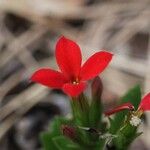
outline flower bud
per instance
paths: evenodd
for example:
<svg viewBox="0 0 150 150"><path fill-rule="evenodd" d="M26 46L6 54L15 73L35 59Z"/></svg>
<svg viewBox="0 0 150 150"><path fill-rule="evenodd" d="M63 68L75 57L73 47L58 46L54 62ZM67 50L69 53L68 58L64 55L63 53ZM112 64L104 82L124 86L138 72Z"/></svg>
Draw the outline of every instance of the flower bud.
<svg viewBox="0 0 150 150"><path fill-rule="evenodd" d="M96 77L95 77L93 81L91 86L92 90L92 96L95 97L99 97L100 98L102 94L103 86L102 82L99 76L98 76Z"/></svg>
<svg viewBox="0 0 150 150"><path fill-rule="evenodd" d="M73 140L77 139L76 138L76 135L75 128L67 125L62 125L61 128L63 135Z"/></svg>
<svg viewBox="0 0 150 150"><path fill-rule="evenodd" d="M104 114L107 116L109 116L121 111L126 110L134 111L132 110L134 110L134 106L129 102L127 103L125 103L119 106L118 106L111 110L105 112Z"/></svg>

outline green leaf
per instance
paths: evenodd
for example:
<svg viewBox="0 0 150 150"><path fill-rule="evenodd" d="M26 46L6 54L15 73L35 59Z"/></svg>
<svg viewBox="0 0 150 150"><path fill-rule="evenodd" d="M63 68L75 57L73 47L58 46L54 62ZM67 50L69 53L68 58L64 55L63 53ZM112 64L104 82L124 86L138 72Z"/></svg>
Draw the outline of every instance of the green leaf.
<svg viewBox="0 0 150 150"><path fill-rule="evenodd" d="M54 143L52 139L57 136L58 136L62 135L61 130L61 125L64 124L70 124L71 122L72 121L65 119L67 118L59 117L55 117L50 126L50 131L42 133L41 136L41 141L44 148L44 150L52 150L50 149L58 150L58 149Z"/></svg>
<svg viewBox="0 0 150 150"><path fill-rule="evenodd" d="M141 100L141 93L140 86L138 85L136 86L127 92L127 94L125 94L124 98L123 96L120 102L120 104L128 102L130 102L134 105L135 109L137 109ZM123 123L125 119L125 117L128 113L128 111L124 111L117 113L114 117L113 122L111 124L109 131L113 134L118 130L119 130Z"/></svg>
<svg viewBox="0 0 150 150"><path fill-rule="evenodd" d="M126 102L130 102L134 105L135 109L138 109L139 103L140 105L141 97L141 89L139 85L136 85L134 88L130 89L127 93L121 100L121 104Z"/></svg>
<svg viewBox="0 0 150 150"><path fill-rule="evenodd" d="M59 136L55 137L52 139L56 146L58 150L81 150L80 146L72 141L66 137L62 136Z"/></svg>
<svg viewBox="0 0 150 150"><path fill-rule="evenodd" d="M52 150L57 150L57 148L53 142L52 139L53 135L52 135L48 132L44 132L46 133L42 133L40 137L41 139L41 140L44 150L49 150L54 149Z"/></svg>
<svg viewBox="0 0 150 150"><path fill-rule="evenodd" d="M105 140L106 139L101 139L90 149L93 150L104 150Z"/></svg>

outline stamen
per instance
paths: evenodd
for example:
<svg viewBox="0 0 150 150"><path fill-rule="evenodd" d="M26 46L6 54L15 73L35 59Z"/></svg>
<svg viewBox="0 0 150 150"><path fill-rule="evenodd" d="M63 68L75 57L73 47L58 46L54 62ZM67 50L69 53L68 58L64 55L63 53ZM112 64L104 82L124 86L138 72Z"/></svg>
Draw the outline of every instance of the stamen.
<svg viewBox="0 0 150 150"><path fill-rule="evenodd" d="M79 84L79 79L77 77L72 83L76 85Z"/></svg>
<svg viewBox="0 0 150 150"><path fill-rule="evenodd" d="M77 82L75 81L73 81L73 84L77 84Z"/></svg>

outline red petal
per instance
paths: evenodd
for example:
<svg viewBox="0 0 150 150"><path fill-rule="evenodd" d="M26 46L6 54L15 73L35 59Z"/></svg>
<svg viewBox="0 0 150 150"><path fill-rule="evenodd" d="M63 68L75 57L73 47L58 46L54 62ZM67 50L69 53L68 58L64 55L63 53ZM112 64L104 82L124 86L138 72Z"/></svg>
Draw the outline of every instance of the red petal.
<svg viewBox="0 0 150 150"><path fill-rule="evenodd" d="M52 88L58 88L58 89L62 87L64 84L65 83L67 82L65 78L61 72L60 74L60 72L49 69L41 69L37 71L32 75L31 80L35 82L39 83Z"/></svg>
<svg viewBox="0 0 150 150"><path fill-rule="evenodd" d="M117 107L116 107L113 109L104 113L106 116L109 116L118 112L125 110L134 110L134 106L130 103L125 103L121 105Z"/></svg>
<svg viewBox="0 0 150 150"><path fill-rule="evenodd" d="M69 83L64 84L63 89L64 92L68 95L72 96L73 97L77 96L83 92L83 91L86 87L86 83L84 82L80 82L79 84L75 84Z"/></svg>
<svg viewBox="0 0 150 150"><path fill-rule="evenodd" d="M140 106L139 104L139 109L143 110L144 111L149 111L150 109L150 93L149 93L145 96L144 97L141 101Z"/></svg>
<svg viewBox="0 0 150 150"><path fill-rule="evenodd" d="M59 67L64 74L68 77L72 79L73 78L74 78L78 77L81 66L81 61L82 61L80 48L79 47L75 42L64 37L62 37L62 39L61 37L57 43L56 48L56 56L57 62L59 66Z"/></svg>
<svg viewBox="0 0 150 150"><path fill-rule="evenodd" d="M100 51L102 52L98 52L91 56L84 64L81 69L80 76L82 80L88 80L96 76L102 72L107 66L111 60L112 58L112 54L108 52L104 51Z"/></svg>

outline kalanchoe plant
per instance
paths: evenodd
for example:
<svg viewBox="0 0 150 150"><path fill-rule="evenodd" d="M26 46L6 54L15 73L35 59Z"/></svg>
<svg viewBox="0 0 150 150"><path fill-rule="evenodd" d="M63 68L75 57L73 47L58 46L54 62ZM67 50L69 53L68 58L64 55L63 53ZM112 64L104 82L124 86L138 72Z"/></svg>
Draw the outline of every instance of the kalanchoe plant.
<svg viewBox="0 0 150 150"><path fill-rule="evenodd" d="M60 71L56 71L52 69L48 68L43 68L37 71L32 75L31 80L54 89L60 89L69 96L71 100L70 99L72 110L72 118L68 119L63 117L56 117L51 125L50 130L42 134L41 138L44 150L52 150L50 149L59 150L102 150L106 149L121 150L127 150L129 146L137 136L138 137L140 134L137 129L141 122L141 118L144 111L150 110L150 94L146 95L141 102L141 93L140 88L141 87L137 86L132 89L120 100L121 104L113 109L103 113L103 106L101 102L101 98L103 87L101 79L98 76L107 66L111 60L113 55L108 52L103 50L98 52L93 55L82 65L82 61L81 52L79 46L75 42L64 37L61 37L56 45L56 52L55 52L57 63L59 67ZM91 98L85 96L83 92L86 88L88 84L88 80L93 80L91 86ZM103 118L108 118L107 123ZM109 117L113 114L113 118Z"/></svg>

